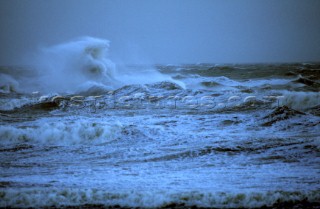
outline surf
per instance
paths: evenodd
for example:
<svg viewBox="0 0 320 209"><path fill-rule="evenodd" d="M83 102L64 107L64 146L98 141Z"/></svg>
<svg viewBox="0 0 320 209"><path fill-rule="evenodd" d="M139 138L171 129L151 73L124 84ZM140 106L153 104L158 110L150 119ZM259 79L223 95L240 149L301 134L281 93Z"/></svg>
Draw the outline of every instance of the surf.
<svg viewBox="0 0 320 209"><path fill-rule="evenodd" d="M33 91L40 91L43 93L77 93L86 91L90 89L95 89L101 92L102 91L114 90L125 85L134 84L141 84L158 82L163 81L169 81L178 83L183 86L182 82L176 81L169 76L161 73L152 67L145 69L140 69L128 68L123 66L119 67L109 57L110 44L109 40L91 37L81 37L67 42L47 47L40 48L29 60L29 65L33 67L37 75L33 79L32 85L27 86L26 90Z"/></svg>

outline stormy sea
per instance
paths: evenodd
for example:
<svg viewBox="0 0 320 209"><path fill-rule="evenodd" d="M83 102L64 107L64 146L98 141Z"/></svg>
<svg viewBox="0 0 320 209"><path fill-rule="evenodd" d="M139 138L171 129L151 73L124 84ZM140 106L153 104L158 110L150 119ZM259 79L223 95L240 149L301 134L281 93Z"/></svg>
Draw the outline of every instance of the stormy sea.
<svg viewBox="0 0 320 209"><path fill-rule="evenodd" d="M320 63L259 64L217 64L203 63L179 65L120 65L108 58L109 41L87 37L41 49L30 57L30 65L0 66L0 208L320 208Z"/></svg>

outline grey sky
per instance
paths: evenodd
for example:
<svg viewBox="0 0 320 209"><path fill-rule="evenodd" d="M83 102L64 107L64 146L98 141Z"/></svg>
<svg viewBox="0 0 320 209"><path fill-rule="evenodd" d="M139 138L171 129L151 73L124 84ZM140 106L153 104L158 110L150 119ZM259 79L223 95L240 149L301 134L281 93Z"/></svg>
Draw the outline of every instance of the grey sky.
<svg viewBox="0 0 320 209"><path fill-rule="evenodd" d="M110 40L111 44L110 55L114 60L129 63L193 63L204 62L219 63L252 62L320 61L320 0L169 0L120 0L116 1L96 0L0 0L0 24L1 28L0 39L1 50L0 59L0 64L18 64L23 56L33 52L40 46L51 45L67 41L80 36L92 36Z"/></svg>

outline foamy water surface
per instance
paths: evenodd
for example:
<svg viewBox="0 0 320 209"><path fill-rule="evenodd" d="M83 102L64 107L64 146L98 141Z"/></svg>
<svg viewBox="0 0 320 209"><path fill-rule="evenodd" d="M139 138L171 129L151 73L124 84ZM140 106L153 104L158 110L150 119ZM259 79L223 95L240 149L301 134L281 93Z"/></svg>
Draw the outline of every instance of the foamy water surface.
<svg viewBox="0 0 320 209"><path fill-rule="evenodd" d="M306 201L315 204L320 202L319 154L320 130L319 64L307 63L272 65L216 65L212 64L141 66L129 66L119 69L107 56L109 41L91 38L84 38L42 50L34 59L32 67L1 67L0 125L0 207L53 207L91 205L133 207L163 207L171 205L224 208L257 208L278 203Z"/></svg>

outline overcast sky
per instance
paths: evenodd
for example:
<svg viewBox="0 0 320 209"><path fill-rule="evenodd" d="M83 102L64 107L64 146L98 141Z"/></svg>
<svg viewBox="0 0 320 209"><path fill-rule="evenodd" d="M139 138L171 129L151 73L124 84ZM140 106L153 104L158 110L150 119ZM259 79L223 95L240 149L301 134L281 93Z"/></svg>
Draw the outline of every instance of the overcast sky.
<svg viewBox="0 0 320 209"><path fill-rule="evenodd" d="M110 40L111 44L110 55L113 59L128 63L197 63L201 62L222 63L249 62L279 62L302 61L320 61L320 0L180 0L115 0L111 1L103 0L0 0L0 42L1 49L0 64L18 64L22 57L42 46L52 45L70 40L82 36L92 36Z"/></svg>

